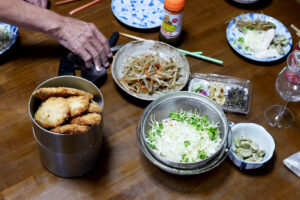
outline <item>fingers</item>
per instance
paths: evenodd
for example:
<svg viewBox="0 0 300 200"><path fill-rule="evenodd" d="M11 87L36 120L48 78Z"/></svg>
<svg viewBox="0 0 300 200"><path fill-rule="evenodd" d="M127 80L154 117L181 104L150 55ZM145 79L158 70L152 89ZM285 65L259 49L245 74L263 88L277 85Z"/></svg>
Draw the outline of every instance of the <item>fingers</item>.
<svg viewBox="0 0 300 200"><path fill-rule="evenodd" d="M101 66L108 67L109 65L108 59L106 55L107 55L107 54L103 46L97 39L94 39L90 41L92 46L94 47L97 52L97 58ZM92 57L95 59L95 56Z"/></svg>
<svg viewBox="0 0 300 200"><path fill-rule="evenodd" d="M98 51L100 56L100 60L102 64L102 66L108 67L109 65L108 58L106 57L111 57L112 55L108 42L104 35L100 32L94 24L90 23L89 26L91 29L93 34L93 38L94 39L90 40L92 44Z"/></svg>
<svg viewBox="0 0 300 200"><path fill-rule="evenodd" d="M76 54L80 56L84 61L87 68L90 68L92 64L92 57L89 52L85 49L84 48L80 48L75 51L77 52L73 52Z"/></svg>
<svg viewBox="0 0 300 200"><path fill-rule="evenodd" d="M41 0L41 7L43 8L47 8L48 2L48 0Z"/></svg>
<svg viewBox="0 0 300 200"><path fill-rule="evenodd" d="M88 31L83 37L83 41L85 44L84 46L85 48L90 54L91 55L94 62L95 66L98 71L100 71L101 66L105 66L108 67L109 65L109 63L106 54L107 56L107 54L103 46L100 41L97 40L93 33Z"/></svg>
<svg viewBox="0 0 300 200"><path fill-rule="evenodd" d="M85 47L85 49L89 52L92 57L92 59L95 65L95 67L97 71L101 71L101 68L100 55L93 45L89 43L87 43Z"/></svg>
<svg viewBox="0 0 300 200"><path fill-rule="evenodd" d="M42 0L36 0L36 5L40 7L42 7Z"/></svg>
<svg viewBox="0 0 300 200"><path fill-rule="evenodd" d="M112 56L108 42L104 35L98 30L94 24L88 23L78 20L71 18L63 18L64 20L61 27L58 32L53 32L52 36L56 38L58 42L73 52L78 55L83 59L85 63L87 68L91 67L94 62L96 70L100 71L102 66L109 67L108 57Z"/></svg>
<svg viewBox="0 0 300 200"><path fill-rule="evenodd" d="M112 55L108 41L106 38L98 29L94 24L90 23L89 26L90 24L91 29L93 32L93 33L95 36L100 42L104 47L106 52L106 56L109 57L113 56Z"/></svg>

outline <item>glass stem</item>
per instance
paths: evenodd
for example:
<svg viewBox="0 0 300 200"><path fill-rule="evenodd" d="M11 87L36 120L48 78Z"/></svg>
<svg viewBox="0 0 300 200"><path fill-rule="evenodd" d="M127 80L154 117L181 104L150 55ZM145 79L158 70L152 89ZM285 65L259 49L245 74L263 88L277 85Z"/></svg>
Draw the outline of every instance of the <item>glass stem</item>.
<svg viewBox="0 0 300 200"><path fill-rule="evenodd" d="M279 122L283 115L287 107L288 101L284 100L282 104L278 113L275 118L275 124L276 126L278 122Z"/></svg>

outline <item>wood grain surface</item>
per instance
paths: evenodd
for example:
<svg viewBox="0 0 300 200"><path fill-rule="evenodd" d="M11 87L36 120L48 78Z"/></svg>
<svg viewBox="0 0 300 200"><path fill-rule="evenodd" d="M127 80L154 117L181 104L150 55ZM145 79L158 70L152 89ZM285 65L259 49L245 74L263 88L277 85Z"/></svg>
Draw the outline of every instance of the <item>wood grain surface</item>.
<svg viewBox="0 0 300 200"><path fill-rule="evenodd" d="M224 0L187 0L183 18L184 40L180 48L192 51L203 51L205 55L223 60L224 66L215 65L196 58L188 57L192 73L213 73L238 77L251 80L253 85L253 95L250 114L246 115L227 114L228 119L236 123L241 122L252 122L260 124L265 127L274 138L276 145L276 152L272 160L262 168L251 171L243 172L233 165L228 158L218 167L204 174L184 177L170 174L161 170L148 161L139 148L136 137L136 125L140 115L147 104L128 97L118 89L112 78L109 69L107 79L100 89L105 99L103 132L104 138L100 161L94 170L79 178L64 179L56 176L47 171L40 162L38 146L32 134L32 124L28 112L28 101L33 90L42 82L57 75L60 58L68 52L53 39L44 34L20 29L18 42L6 53L0 56L0 199L126 199L263 199L300 199L300 179L283 165L283 159L300 150L300 103L289 103L288 107L293 111L295 118L293 126L288 129L280 129L269 127L264 118L264 112L270 105L279 104L282 100L275 89L275 80L277 75L286 64L285 59L269 64L251 62L234 53L227 42L225 32L228 20L242 13L253 12L262 12L277 19L287 26L293 24L300 28L300 4L295 0L263 0L257 4L244 6ZM158 30L148 31L140 31L129 28L123 25L114 17L110 7L110 1L106 0L73 15L73 17L94 23L108 38L113 31L124 32L148 39L158 40ZM69 11L84 4L89 1L80 1L56 7L53 0L50 9L63 15L68 15ZM295 45L299 40L294 31L289 28ZM120 36L118 44L130 42L131 39Z"/></svg>

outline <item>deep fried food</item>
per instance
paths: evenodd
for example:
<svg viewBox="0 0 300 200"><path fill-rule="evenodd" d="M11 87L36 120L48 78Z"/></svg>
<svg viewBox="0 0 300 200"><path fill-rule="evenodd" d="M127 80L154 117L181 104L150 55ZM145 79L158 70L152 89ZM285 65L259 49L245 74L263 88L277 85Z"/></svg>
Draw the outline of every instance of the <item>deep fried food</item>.
<svg viewBox="0 0 300 200"><path fill-rule="evenodd" d="M69 112L70 112L68 104L66 99L59 97L51 97L45 101L39 108L35 114L35 119L38 124L45 128L53 128L58 126L65 122L65 121L69 116Z"/></svg>
<svg viewBox="0 0 300 200"><path fill-rule="evenodd" d="M74 117L71 121L71 124L88 125L96 126L100 124L101 120L101 115L96 113L88 113L88 114L75 118Z"/></svg>
<svg viewBox="0 0 300 200"><path fill-rule="evenodd" d="M96 103L95 102L91 102L88 107L88 110L86 110L90 113L101 113L103 109L103 108Z"/></svg>
<svg viewBox="0 0 300 200"><path fill-rule="evenodd" d="M87 110L89 106L89 99L87 97L83 96L74 96L67 98L67 101L69 105L70 111L70 116L73 117L79 116L81 114Z"/></svg>
<svg viewBox="0 0 300 200"><path fill-rule="evenodd" d="M89 130L89 126L74 124L66 124L68 125L59 126L55 128L50 130L51 131L56 133L65 134L72 134L81 133L85 133Z"/></svg>
<svg viewBox="0 0 300 200"><path fill-rule="evenodd" d="M79 96L85 96L90 100L94 99L92 94L78 89L65 87L49 87L47 88L40 88L33 93L32 95L44 101L50 97L62 97Z"/></svg>

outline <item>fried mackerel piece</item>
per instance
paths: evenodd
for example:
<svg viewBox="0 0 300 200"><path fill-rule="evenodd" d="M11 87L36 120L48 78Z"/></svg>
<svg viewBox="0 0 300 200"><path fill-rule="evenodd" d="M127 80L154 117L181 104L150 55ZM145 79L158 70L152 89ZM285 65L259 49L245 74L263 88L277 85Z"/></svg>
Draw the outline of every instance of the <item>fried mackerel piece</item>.
<svg viewBox="0 0 300 200"><path fill-rule="evenodd" d="M91 102L88 107L87 111L90 113L102 113L103 109L103 108L96 103L95 102Z"/></svg>
<svg viewBox="0 0 300 200"><path fill-rule="evenodd" d="M70 111L70 117L76 117L78 116L87 110L89 106L89 99L85 96L74 96L67 98L67 101L69 105Z"/></svg>
<svg viewBox="0 0 300 200"><path fill-rule="evenodd" d="M96 113L88 113L88 114L75 118L72 119L70 123L73 124L85 125L89 125L96 126L100 124L101 120L101 115Z"/></svg>
<svg viewBox="0 0 300 200"><path fill-rule="evenodd" d="M79 96L85 96L90 100L94 99L92 94L78 89L65 87L46 87L44 88L40 88L34 92L33 93L32 95L44 101L50 97L62 97Z"/></svg>
<svg viewBox="0 0 300 200"><path fill-rule="evenodd" d="M43 127L47 129L48 128L53 128L58 126L65 122L67 118L68 120L70 110L67 102L65 98L59 97L51 97L45 101L39 108L36 112L34 117L37 123Z"/></svg>
<svg viewBox="0 0 300 200"><path fill-rule="evenodd" d="M89 130L89 126L74 124L66 124L68 125L59 126L50 130L50 131L61 134L70 134L85 133Z"/></svg>

